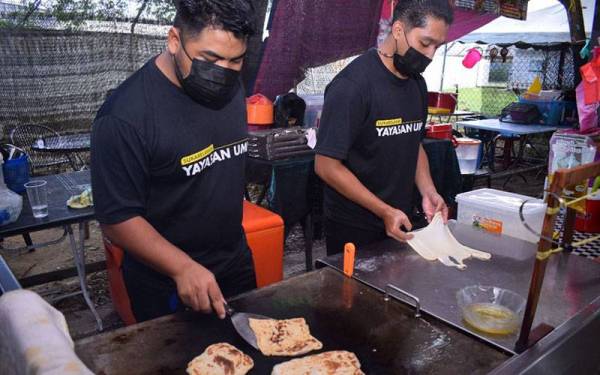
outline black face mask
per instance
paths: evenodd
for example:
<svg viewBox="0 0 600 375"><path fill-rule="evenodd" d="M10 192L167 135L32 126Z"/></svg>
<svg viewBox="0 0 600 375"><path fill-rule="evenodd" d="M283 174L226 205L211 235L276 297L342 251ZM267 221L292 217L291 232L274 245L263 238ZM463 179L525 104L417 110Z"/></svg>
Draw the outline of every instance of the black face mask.
<svg viewBox="0 0 600 375"><path fill-rule="evenodd" d="M239 71L222 67L206 61L191 58L185 49L182 39L182 47L185 54L192 62L190 73L185 79L174 56L176 75L183 89L194 101L212 108L221 108L231 101L239 87Z"/></svg>
<svg viewBox="0 0 600 375"><path fill-rule="evenodd" d="M426 68L432 61L432 60L420 52L410 46L406 37L406 34L404 34L407 44L409 47L405 54L402 56L397 53L397 44L396 47L396 52L394 53L393 60L394 66L398 72L405 76L415 76L420 74L424 72Z"/></svg>

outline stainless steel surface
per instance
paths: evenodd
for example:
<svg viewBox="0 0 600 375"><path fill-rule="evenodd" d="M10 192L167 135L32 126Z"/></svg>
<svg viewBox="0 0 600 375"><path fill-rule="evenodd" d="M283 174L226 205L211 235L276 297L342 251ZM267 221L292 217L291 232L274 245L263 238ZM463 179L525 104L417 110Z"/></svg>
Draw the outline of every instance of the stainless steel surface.
<svg viewBox="0 0 600 375"><path fill-rule="evenodd" d="M433 318L414 318L413 309L393 299L385 300L383 294L330 268L323 268L246 294L228 302L237 310L253 312L278 319L304 317L312 334L323 343L323 348L315 353L332 350L347 350L355 353L362 365L363 372L370 375L431 374L484 374L506 361L509 356ZM99 374L183 374L189 361L203 352L208 345L227 341L253 358L255 366L248 374L269 375L274 365L290 359L289 357L266 357L247 344L236 332L228 319L220 320L213 315L204 315L190 312L176 314L76 341L76 353L93 372Z"/></svg>
<svg viewBox="0 0 600 375"><path fill-rule="evenodd" d="M530 375L537 374L541 375L552 374L600 374L600 347L598 343L598 334L600 330L600 298L597 298L594 302L565 323L543 338L534 346L520 355L512 358L491 372L490 375L506 375L525 374Z"/></svg>
<svg viewBox="0 0 600 375"><path fill-rule="evenodd" d="M261 315L247 313L243 313L235 311L232 307L227 304L225 305L227 314L231 319L233 327L242 338L255 349L259 350L257 343L256 337L254 333L249 324L249 319L269 319L271 318Z"/></svg>
<svg viewBox="0 0 600 375"><path fill-rule="evenodd" d="M514 291L526 298L532 271L537 245L509 237L491 234L463 225L450 222L450 229L461 244L493 254L490 261L471 259L466 260L467 268L462 271L452 267L447 267L436 261L430 262L423 259L407 245L393 240L386 241L357 249L354 277L359 280L384 292L387 284L392 284L401 289L418 297L421 303L421 310L435 316L496 346L513 353L517 338L516 334L505 336L492 336L469 328L462 322L462 315L457 306L456 292L466 286L475 284L496 286ZM576 255L558 254L549 259L544 284L533 328L542 323L556 327L585 307L600 294L600 264ZM343 261L341 255L335 255L316 262L342 270Z"/></svg>
<svg viewBox="0 0 600 375"><path fill-rule="evenodd" d="M386 300L391 296L395 298L399 298L397 296L391 293L391 291L393 291L399 293L403 296L407 297L413 301L414 303L415 311L414 315L417 319L421 316L420 311L420 303L419 298L403 290L398 288L391 284L387 284L385 290L385 296Z"/></svg>

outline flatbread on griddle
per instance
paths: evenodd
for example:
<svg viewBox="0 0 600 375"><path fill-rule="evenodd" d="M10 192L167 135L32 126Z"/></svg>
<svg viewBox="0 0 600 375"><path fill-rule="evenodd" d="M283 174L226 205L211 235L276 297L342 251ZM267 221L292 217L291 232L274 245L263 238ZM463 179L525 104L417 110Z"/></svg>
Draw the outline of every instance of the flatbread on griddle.
<svg viewBox="0 0 600 375"><path fill-rule="evenodd" d="M360 369L361 365L355 354L347 351L330 351L322 353L291 360L274 366L271 375L361 375L365 373Z"/></svg>
<svg viewBox="0 0 600 375"><path fill-rule="evenodd" d="M304 319L305 318L297 318L284 320L264 319L255 319L249 318L249 324L257 339L257 343L260 350L264 355L271 356L294 356L303 354L322 348L322 343L312 336L310 334L309 328Z"/></svg>
<svg viewBox="0 0 600 375"><path fill-rule="evenodd" d="M235 347L227 343L218 343L208 346L202 354L196 357L188 363L187 373L191 375L245 375L254 365L253 359Z"/></svg>

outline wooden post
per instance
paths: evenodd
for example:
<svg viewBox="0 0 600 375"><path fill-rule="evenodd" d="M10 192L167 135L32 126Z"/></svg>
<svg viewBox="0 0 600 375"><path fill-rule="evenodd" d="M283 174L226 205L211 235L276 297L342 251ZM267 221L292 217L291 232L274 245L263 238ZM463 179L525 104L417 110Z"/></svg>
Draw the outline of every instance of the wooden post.
<svg viewBox="0 0 600 375"><path fill-rule="evenodd" d="M559 0L566 10L569 24L572 47L571 48L574 60L574 85L577 86L581 80L579 73L579 69L586 61L579 56L579 52L585 44L586 37L584 23L583 13L580 0Z"/></svg>
<svg viewBox="0 0 600 375"><path fill-rule="evenodd" d="M533 272L530 284L524 316L519 337L515 349L519 353L527 349L530 345L529 338L539 299L543 283L547 261L547 259L539 259L536 255ZM542 231L542 236L552 239L556 215L550 212L552 208L557 208L559 203L553 194L549 194L547 200L548 209L545 215ZM552 243L542 238L538 245L537 254L543 253L550 250ZM559 180L555 174L551 185L549 191L554 192L562 190L558 186Z"/></svg>
<svg viewBox="0 0 600 375"><path fill-rule="evenodd" d="M593 21L591 39L591 46L598 46L600 43L598 39L600 36L600 7L596 4Z"/></svg>
<svg viewBox="0 0 600 375"><path fill-rule="evenodd" d="M556 197L561 195L564 188L568 186L573 186L589 179L600 175L600 162L596 162L569 169L560 169L556 171L553 177L552 182L549 188L549 192L555 194L548 194L547 202L548 206L545 216L542 231L543 236L551 239L554 229L556 213L553 209L558 207L559 203ZM543 283L546 265L549 258L543 256L545 252L550 250L552 243L542 238L539 243L529 290L528 297L523 320L519 336L515 348L518 353L522 352L535 343L530 336L531 330L535 315Z"/></svg>
<svg viewBox="0 0 600 375"><path fill-rule="evenodd" d="M570 28L571 42L574 44L581 43L585 41L586 37L584 25L584 21L582 8L580 0L559 0L565 8L567 12L568 19Z"/></svg>

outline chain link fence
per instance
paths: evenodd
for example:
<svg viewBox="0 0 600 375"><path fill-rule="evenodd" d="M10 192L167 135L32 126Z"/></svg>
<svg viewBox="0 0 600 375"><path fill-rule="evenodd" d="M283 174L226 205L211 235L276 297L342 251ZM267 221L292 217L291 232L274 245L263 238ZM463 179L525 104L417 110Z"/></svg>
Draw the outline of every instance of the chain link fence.
<svg viewBox="0 0 600 375"><path fill-rule="evenodd" d="M535 48L524 48L516 46L504 46L489 45L479 46L454 43L448 48L444 64L444 49L440 48L433 62L424 74L430 91L458 92L458 110L473 112L488 117L495 117L500 115L502 109L511 103L518 100L519 95L526 91L537 76L541 80L543 90L552 90L571 91L574 87L574 78L573 55L569 45L543 46L535 46ZM305 79L297 85L297 92L301 94L323 94L328 83L348 64L356 57L351 57L340 61L307 70ZM461 62L467 52L474 47L480 48L483 53L482 60L471 69L466 69ZM497 55L493 59L490 55L494 49Z"/></svg>
<svg viewBox="0 0 600 375"><path fill-rule="evenodd" d="M426 73L430 91L441 91L458 93L457 111L473 112L477 116L489 118L499 117L503 109L511 103L517 102L522 94L527 91L536 78L540 80L543 90L560 90L565 100L574 101L575 72L573 54L569 44L546 45L542 46L518 45L480 45L455 43L448 46L446 51L440 50L433 63ZM536 153L527 147L524 154L537 157L548 154L547 133L529 136L529 141L535 145ZM482 54L481 60L470 70L462 65L463 58L473 48L478 48ZM563 122L576 123L577 109L573 104L563 117ZM444 62L444 51L446 55Z"/></svg>
<svg viewBox="0 0 600 375"><path fill-rule="evenodd" d="M108 92L117 86L150 58L163 50L165 45L165 36L152 36L135 34L78 32L54 30L4 30L0 36L0 124L5 140L16 126L28 124L47 126L61 134L89 130L95 114L105 99Z"/></svg>
<svg viewBox="0 0 600 375"><path fill-rule="evenodd" d="M103 2L89 2L85 0L50 0L42 2L38 0L0 0L0 141L8 141L11 130L20 125L40 125L48 127L60 134L76 133L90 130L94 117L110 91L115 88L145 63L165 49L167 33L171 26L175 10L172 0L142 0ZM259 65L265 16L272 0L252 0L256 11L256 34L248 40L248 52L242 72L242 78L247 86ZM44 4L51 4L51 8L44 8Z"/></svg>
<svg viewBox="0 0 600 375"><path fill-rule="evenodd" d="M446 57L446 68L444 74L443 91L450 92L458 92L458 110L475 112L484 116L491 117L499 116L503 108L517 100L520 95L527 90L537 77L541 82L543 90L571 91L574 87L574 78L573 55L568 45L556 50L530 48L526 49L513 46L506 47L490 45L483 48L483 59L471 70L467 70L460 63L469 49L460 44L460 53L450 51Z"/></svg>

